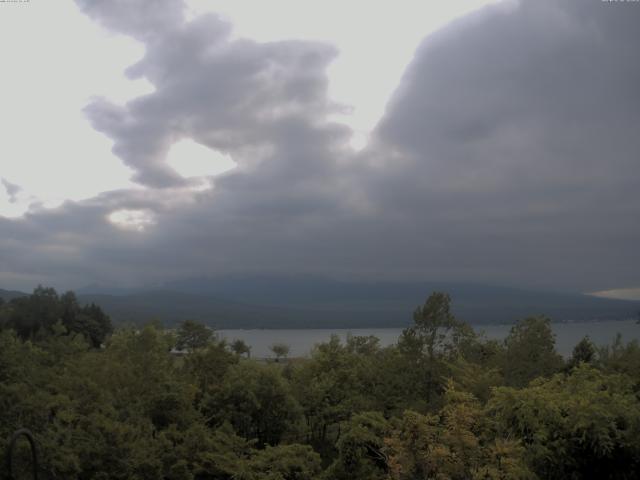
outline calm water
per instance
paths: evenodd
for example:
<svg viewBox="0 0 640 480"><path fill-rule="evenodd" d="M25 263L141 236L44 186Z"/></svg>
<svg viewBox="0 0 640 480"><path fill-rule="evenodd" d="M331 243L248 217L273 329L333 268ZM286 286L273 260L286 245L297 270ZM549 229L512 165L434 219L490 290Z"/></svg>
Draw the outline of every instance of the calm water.
<svg viewBox="0 0 640 480"><path fill-rule="evenodd" d="M374 335L380 339L381 345L385 346L395 343L403 330L399 328L374 328L370 329L293 329L271 330L219 330L219 334L228 340L241 339L252 347L252 356L258 358L274 356L268 347L279 342L285 343L291 347L290 357L308 356L314 345L328 340L331 334L338 334L344 341L349 333L360 336ZM627 321L552 324L556 337L556 346L558 351L565 356L569 356L575 344L587 334L596 345L610 344L614 340L617 333L622 334L623 341L627 342L633 339L640 339L640 326L632 320ZM495 339L501 339L508 335L511 325L485 325L476 327L476 331L485 333L488 338Z"/></svg>

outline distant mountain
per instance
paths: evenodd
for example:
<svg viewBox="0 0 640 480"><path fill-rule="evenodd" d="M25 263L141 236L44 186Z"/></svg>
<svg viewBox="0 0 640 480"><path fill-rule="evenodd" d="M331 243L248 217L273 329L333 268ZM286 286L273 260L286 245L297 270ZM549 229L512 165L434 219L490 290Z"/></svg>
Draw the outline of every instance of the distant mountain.
<svg viewBox="0 0 640 480"><path fill-rule="evenodd" d="M147 292L154 289L148 287L146 288L136 288L116 287L108 285L94 283L74 290L77 295L108 295L119 296L130 295L136 293L140 293Z"/></svg>
<svg viewBox="0 0 640 480"><path fill-rule="evenodd" d="M162 290L121 292L117 295L80 295L81 301L96 301L118 321L137 321L154 317L169 323L189 318L208 322L219 328L314 328L399 327L411 324L413 311L432 291L445 291L451 295L454 313L459 317L473 324L511 323L530 315L544 314L556 321L616 320L634 318L640 310L640 302L608 299L573 293L532 291L514 288L458 283L431 282L346 282L317 277L228 276L220 278L203 278L167 283Z"/></svg>
<svg viewBox="0 0 640 480"><path fill-rule="evenodd" d="M0 289L0 296L3 300L8 301L14 298L25 296L29 295L23 292L8 290Z"/></svg>
<svg viewBox="0 0 640 480"><path fill-rule="evenodd" d="M93 302L99 305L118 323L143 323L150 320L158 320L169 326L186 319L198 320L219 328L347 328L370 327L403 327L411 324L413 311L434 291L445 291L451 295L454 314L472 324L512 323L527 316L544 314L559 322L602 320L616 320L636 318L640 309L640 302L609 299L574 293L534 291L505 287L457 283L433 282L348 282L308 276L275 277L261 276L229 276L221 278L203 278L167 283L161 289L135 290L94 285L77 291L79 301L84 304ZM6 300L27 294L20 292L0 289L0 297Z"/></svg>
<svg viewBox="0 0 640 480"><path fill-rule="evenodd" d="M259 306L230 301L210 296L163 290L154 290L127 294L112 295L108 294L83 294L77 296L81 303L97 303L118 323L129 323L138 324L157 319L168 327L186 319L201 321L218 328L305 328L306 312L269 306Z"/></svg>

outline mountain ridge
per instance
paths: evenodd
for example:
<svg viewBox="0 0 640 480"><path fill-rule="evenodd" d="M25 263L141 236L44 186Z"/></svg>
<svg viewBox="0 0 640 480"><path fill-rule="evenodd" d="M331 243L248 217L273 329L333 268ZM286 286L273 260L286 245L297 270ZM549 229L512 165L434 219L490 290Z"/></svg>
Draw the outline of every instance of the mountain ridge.
<svg viewBox="0 0 640 480"><path fill-rule="evenodd" d="M411 324L413 311L434 291L445 291L451 295L453 314L472 324L509 324L527 316L546 315L556 322L634 319L640 309L640 301L610 299L575 293L537 291L508 287L448 282L395 282L381 281L371 282L339 281L318 277L262 277L229 277L209 279L193 279L165 284L161 287L128 289L94 285L76 290L80 304L97 303L119 324L139 324L154 320L172 326L185 319L201 321L219 329L228 328L364 328L404 327ZM18 291L0 289L0 296L6 300L28 294Z"/></svg>
<svg viewBox="0 0 640 480"><path fill-rule="evenodd" d="M222 328L314 328L399 327L411 324L413 311L432 291L446 291L451 295L453 312L471 324L513 323L524 317L534 315L546 315L559 322L601 320L617 320L633 318L640 309L640 301L609 299L576 293L539 291L508 287L449 282L393 282L385 281L365 282L333 280L321 277L228 276L228 277L191 279L166 283L160 288L152 289L96 298L84 290L79 298L103 303L106 310L113 309L116 318L126 310L127 299L137 305L139 314L153 315L170 322L180 321L180 315L218 325ZM173 298L180 306L164 301Z"/></svg>

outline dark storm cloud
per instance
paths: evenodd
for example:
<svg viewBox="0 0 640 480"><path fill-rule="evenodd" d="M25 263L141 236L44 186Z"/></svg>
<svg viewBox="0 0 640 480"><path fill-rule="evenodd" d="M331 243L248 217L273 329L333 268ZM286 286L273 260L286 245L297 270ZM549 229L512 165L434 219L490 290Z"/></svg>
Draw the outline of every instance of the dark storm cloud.
<svg viewBox="0 0 640 480"><path fill-rule="evenodd" d="M437 259L447 258L453 266L468 265L474 274L499 270L498 278L534 277L539 284L554 282L565 285L632 284L640 282L634 263L640 231L640 204L635 193L640 185L640 94L640 64L638 56L640 9L635 5L613 5L600 2L530 1L485 9L424 40L376 132L383 152L400 152L397 167L390 163L374 183L378 192L386 185L384 196L375 196L381 209L402 210L408 218L424 218L424 235L436 235L442 245L429 251Z"/></svg>
<svg viewBox="0 0 640 480"><path fill-rule="evenodd" d="M136 17L150 2L78 2L87 14L110 29L123 32L145 42L146 56L127 71L133 77L146 77L157 90L120 107L98 99L85 110L94 126L114 140L114 152L136 171L136 179L146 190L110 192L85 202L69 203L54 211L33 212L20 220L0 220L1 276L38 275L81 285L92 281L153 283L173 278L241 271L325 273L331 275L459 280L595 290L640 284L636 259L640 232L640 135L640 65L638 58L640 6L632 3L534 0L491 6L460 20L424 40L365 151L355 154L345 146L350 130L326 120L337 107L328 101L325 68L336 53L330 46L306 42L261 43L229 39L230 27L213 15L185 23L180 2L170 2L150 16ZM168 147L184 137L230 154L241 167L216 179L212 189L198 192L164 162ZM117 230L105 218L117 209L141 209L153 215L156 223L142 233Z"/></svg>

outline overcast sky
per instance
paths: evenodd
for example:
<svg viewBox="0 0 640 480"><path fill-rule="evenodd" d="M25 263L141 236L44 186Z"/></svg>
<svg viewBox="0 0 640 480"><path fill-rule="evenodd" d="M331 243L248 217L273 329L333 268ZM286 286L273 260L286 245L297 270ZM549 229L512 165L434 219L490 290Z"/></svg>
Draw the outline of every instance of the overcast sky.
<svg viewBox="0 0 640 480"><path fill-rule="evenodd" d="M132 0L57 2L33 0L27 3L0 3L0 35L3 65L0 95L0 288L31 288L39 282L72 289L91 283L125 286L152 285L175 279L239 273L328 275L335 278L461 281L577 291L609 291L629 298L640 293L640 28L640 3L575 0L396 2L271 0L267 2L236 0Z"/></svg>

